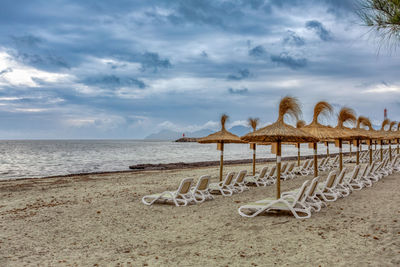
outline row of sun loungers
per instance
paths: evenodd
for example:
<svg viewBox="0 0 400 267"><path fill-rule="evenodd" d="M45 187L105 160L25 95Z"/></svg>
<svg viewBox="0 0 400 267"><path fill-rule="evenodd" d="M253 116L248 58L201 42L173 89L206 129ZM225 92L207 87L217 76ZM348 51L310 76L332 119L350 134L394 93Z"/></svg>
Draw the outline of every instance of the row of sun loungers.
<svg viewBox="0 0 400 267"><path fill-rule="evenodd" d="M320 211L322 208L327 206L326 202L336 201L336 200L350 195L353 191L360 190L366 187L371 187L373 183L377 182L385 176L389 175L394 171L400 172L399 156L396 156L391 162L388 157L382 162L373 162L373 164L364 166L356 165L350 175L346 175L346 168L343 168L341 172L337 175L337 171L331 171L323 183L319 182L320 178L318 176L310 181L305 181L300 188L292 191L282 193L281 198L277 199L268 198L257 201L242 206L237 210L241 216L248 217L254 217L262 213L285 210L291 212L296 218L301 219L310 218L312 213Z"/></svg>

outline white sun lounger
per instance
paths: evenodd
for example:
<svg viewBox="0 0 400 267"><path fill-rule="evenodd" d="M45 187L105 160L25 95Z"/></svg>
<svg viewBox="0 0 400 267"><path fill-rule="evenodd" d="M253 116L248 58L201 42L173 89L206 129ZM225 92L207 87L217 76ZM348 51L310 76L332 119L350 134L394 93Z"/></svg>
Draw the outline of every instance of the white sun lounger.
<svg viewBox="0 0 400 267"><path fill-rule="evenodd" d="M336 171L331 171L328 175L328 176L326 180L321 186L321 183L318 187L317 191L316 196L320 198L321 200L329 202L332 201L336 201L338 197L338 194L334 191L333 187L335 183L336 175Z"/></svg>
<svg viewBox="0 0 400 267"><path fill-rule="evenodd" d="M233 182L232 185L234 189L234 192L242 193L244 191L249 189L245 184L244 179L247 173L247 171L245 170L243 170L239 172Z"/></svg>
<svg viewBox="0 0 400 267"><path fill-rule="evenodd" d="M208 186L209 186L209 182L211 177L208 175L202 175L195 186L191 188L191 193L193 194L193 198L194 202L199 203L201 203L207 200L211 200L215 198L210 194Z"/></svg>
<svg viewBox="0 0 400 267"><path fill-rule="evenodd" d="M244 217L254 217L260 214L265 212L276 211L290 211L297 219L301 219L310 218L311 214L311 207L307 205L305 202L307 183L308 185L309 181L305 181L296 196L290 195L283 196L278 199L265 199L255 202L251 203L241 206L238 210L239 214ZM299 215L304 214L306 215Z"/></svg>
<svg viewBox="0 0 400 267"><path fill-rule="evenodd" d="M266 178L265 179L268 169L268 167L263 167L258 175L252 176L248 176L244 178L244 183L247 185L254 184L258 187L261 186L265 186L267 185Z"/></svg>
<svg viewBox="0 0 400 267"><path fill-rule="evenodd" d="M193 201L193 196L190 190L193 180L192 178L186 178L181 181L181 182L177 191L166 191L162 193L154 194L145 196L142 198L142 202L146 205L151 205L156 202L161 202L165 203L168 202L172 202L177 206L185 206L189 203Z"/></svg>
<svg viewBox="0 0 400 267"><path fill-rule="evenodd" d="M218 183L213 183L209 184L209 192L213 194L214 193L219 193L225 196L232 196L234 191L233 184L232 185L234 178L235 172L229 172L223 181Z"/></svg>

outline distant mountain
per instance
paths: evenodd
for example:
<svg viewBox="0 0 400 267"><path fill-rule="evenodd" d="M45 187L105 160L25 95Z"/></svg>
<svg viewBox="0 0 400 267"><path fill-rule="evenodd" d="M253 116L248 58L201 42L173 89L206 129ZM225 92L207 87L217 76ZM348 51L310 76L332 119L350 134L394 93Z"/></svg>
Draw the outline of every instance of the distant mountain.
<svg viewBox="0 0 400 267"><path fill-rule="evenodd" d="M148 136L144 138L147 140L175 140L180 138L184 135L181 133L169 130L161 130L160 132L148 135ZM185 132L185 137L190 137L195 138L204 137L214 132L213 130L208 129L204 129L202 130L191 132ZM238 126L235 126L227 130L237 135L240 136L247 134L250 130L250 127Z"/></svg>
<svg viewBox="0 0 400 267"><path fill-rule="evenodd" d="M174 131L168 130L161 130L160 132L148 135L145 139L152 140L175 140L180 138L181 136L182 138L182 134Z"/></svg>

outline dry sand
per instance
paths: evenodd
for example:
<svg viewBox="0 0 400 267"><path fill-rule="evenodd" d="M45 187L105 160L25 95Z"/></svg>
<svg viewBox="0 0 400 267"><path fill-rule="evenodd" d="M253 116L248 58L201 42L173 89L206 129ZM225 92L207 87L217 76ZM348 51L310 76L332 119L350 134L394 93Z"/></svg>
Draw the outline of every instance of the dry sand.
<svg viewBox="0 0 400 267"><path fill-rule="evenodd" d="M270 215L247 218L240 217L236 209L244 203L267 197L274 197L275 186L258 188L230 197L217 196L213 201L185 207L158 204L149 207L141 204L142 195L176 189L183 176L196 178L205 174L217 175L218 167L205 168L135 173L122 173L0 182L0 266L167 266L294 266L400 266L400 174L388 176L373 186L354 193L348 197L329 204L325 209L306 220L298 220L289 215ZM287 190L299 187L304 180L312 177L298 177L293 180L282 182L282 190ZM250 169L249 165L228 166L225 171Z"/></svg>

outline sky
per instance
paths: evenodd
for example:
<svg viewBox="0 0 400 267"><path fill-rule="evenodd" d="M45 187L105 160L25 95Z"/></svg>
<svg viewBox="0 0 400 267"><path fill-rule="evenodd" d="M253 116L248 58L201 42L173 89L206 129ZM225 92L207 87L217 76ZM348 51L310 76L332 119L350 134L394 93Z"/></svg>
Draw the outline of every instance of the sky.
<svg viewBox="0 0 400 267"><path fill-rule="evenodd" d="M344 106L352 107L358 115L368 116L374 124L379 125L383 118L383 109L387 107L390 120L399 120L400 68L399 53L380 44L374 35L364 26L356 15L354 1L336 0L282 1L254 0L149 0L145 1L123 0L116 1L93 0L35 0L29 1L3 0L0 12L0 139L138 139L165 129L186 132L204 129L218 129L220 114L229 114L228 126L245 125L248 117L258 117L263 125L274 122L277 117L279 100L286 95L297 97L302 105L303 118L307 123L311 121L313 105L320 100L328 101L335 107L335 115L321 122L334 125L337 112Z"/></svg>

